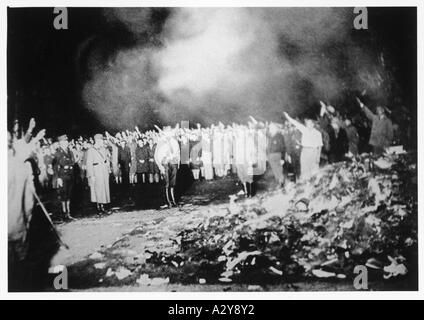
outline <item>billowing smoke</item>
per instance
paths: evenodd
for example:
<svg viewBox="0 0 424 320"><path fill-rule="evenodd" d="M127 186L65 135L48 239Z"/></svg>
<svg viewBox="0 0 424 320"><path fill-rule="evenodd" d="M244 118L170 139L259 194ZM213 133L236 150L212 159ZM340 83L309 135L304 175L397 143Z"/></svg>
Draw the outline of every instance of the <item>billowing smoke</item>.
<svg viewBox="0 0 424 320"><path fill-rule="evenodd" d="M352 8L178 8L173 10L160 28L152 25L153 9L111 11L106 14L109 20L119 21L133 34L136 41L132 47L117 50L101 68L97 68L84 88L83 97L87 107L95 111L106 125L115 128L125 128L130 125L144 123L148 125L157 120L172 123L184 119L206 123L219 122L246 121L249 115L266 120L279 120L283 111L300 114L314 107L321 100L336 104L347 91L378 90L379 86L374 80L385 71L369 68L375 64L373 53L360 48L352 37L353 13Z"/></svg>

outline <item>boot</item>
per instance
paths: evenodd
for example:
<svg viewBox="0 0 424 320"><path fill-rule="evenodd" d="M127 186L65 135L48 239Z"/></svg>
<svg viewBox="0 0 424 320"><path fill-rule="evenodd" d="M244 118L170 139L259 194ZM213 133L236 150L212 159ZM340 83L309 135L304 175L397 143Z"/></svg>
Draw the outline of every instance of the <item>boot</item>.
<svg viewBox="0 0 424 320"><path fill-rule="evenodd" d="M170 201L168 192L168 188L165 188L165 192L167 201L168 207L171 207L172 205L171 201Z"/></svg>
<svg viewBox="0 0 424 320"><path fill-rule="evenodd" d="M96 203L97 213L98 216L101 216L102 214L101 205L98 203Z"/></svg>
<svg viewBox="0 0 424 320"><path fill-rule="evenodd" d="M67 201L66 204L66 215L67 219L71 220L75 220L70 214L70 201Z"/></svg>
<svg viewBox="0 0 424 320"><path fill-rule="evenodd" d="M250 198L252 197L252 185L251 183L247 183L246 185L247 189L247 197Z"/></svg>
<svg viewBox="0 0 424 320"><path fill-rule="evenodd" d="M170 188L171 197L172 201L172 206L177 206L175 199L174 192L174 188Z"/></svg>

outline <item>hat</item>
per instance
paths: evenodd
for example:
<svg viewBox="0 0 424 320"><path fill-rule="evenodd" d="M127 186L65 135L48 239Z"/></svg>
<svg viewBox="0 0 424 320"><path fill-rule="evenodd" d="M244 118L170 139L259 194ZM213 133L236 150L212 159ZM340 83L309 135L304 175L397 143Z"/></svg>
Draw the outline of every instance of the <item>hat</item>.
<svg viewBox="0 0 424 320"><path fill-rule="evenodd" d="M67 141L68 139L67 135L65 134L58 136L58 140L59 142L62 141Z"/></svg>

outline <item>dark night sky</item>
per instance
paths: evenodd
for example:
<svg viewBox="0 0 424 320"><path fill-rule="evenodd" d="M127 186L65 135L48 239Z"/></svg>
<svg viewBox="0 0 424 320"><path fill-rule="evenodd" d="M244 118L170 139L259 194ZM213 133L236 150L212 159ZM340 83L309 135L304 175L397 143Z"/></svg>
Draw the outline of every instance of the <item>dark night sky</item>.
<svg viewBox="0 0 424 320"><path fill-rule="evenodd" d="M71 135L90 134L103 128L94 115L84 108L80 95L82 86L87 76L86 67L86 51L91 49L84 44L102 44L100 54L106 57L120 48L130 46L141 39L136 39L122 24L107 22L101 8L68 8L69 30L54 30L53 25L54 14L52 8L8 8L8 126L15 117L26 123L32 117L36 117L39 128L47 128L49 136L65 132ZM399 102L411 109L412 114L416 114L416 35L416 8L369 8L369 30L357 35L361 40L380 47L388 53L394 75L399 85ZM159 9L157 20L159 25L167 15L167 9ZM146 35L146 39L151 39L151 35Z"/></svg>

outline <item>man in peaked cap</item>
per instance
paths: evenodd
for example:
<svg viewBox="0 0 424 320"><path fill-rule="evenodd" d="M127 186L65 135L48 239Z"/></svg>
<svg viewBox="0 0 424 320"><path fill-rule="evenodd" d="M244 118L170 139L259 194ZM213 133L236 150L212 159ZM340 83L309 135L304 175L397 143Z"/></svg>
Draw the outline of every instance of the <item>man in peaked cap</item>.
<svg viewBox="0 0 424 320"><path fill-rule="evenodd" d="M110 166L110 154L104 143L104 138L102 134L96 134L94 137L94 145L88 150L86 166L87 170L87 175L90 187L91 202L96 203L98 214L102 214L105 210L103 205L110 203L110 188L109 184Z"/></svg>
<svg viewBox="0 0 424 320"><path fill-rule="evenodd" d="M56 176L57 180L58 197L61 202L62 206L62 212L67 219L73 219L70 213L70 201L72 193L74 182L74 174L73 168L75 161L73 154L69 148L68 136L62 135L58 137L58 142L59 146L57 150L54 155L53 163L54 175Z"/></svg>

